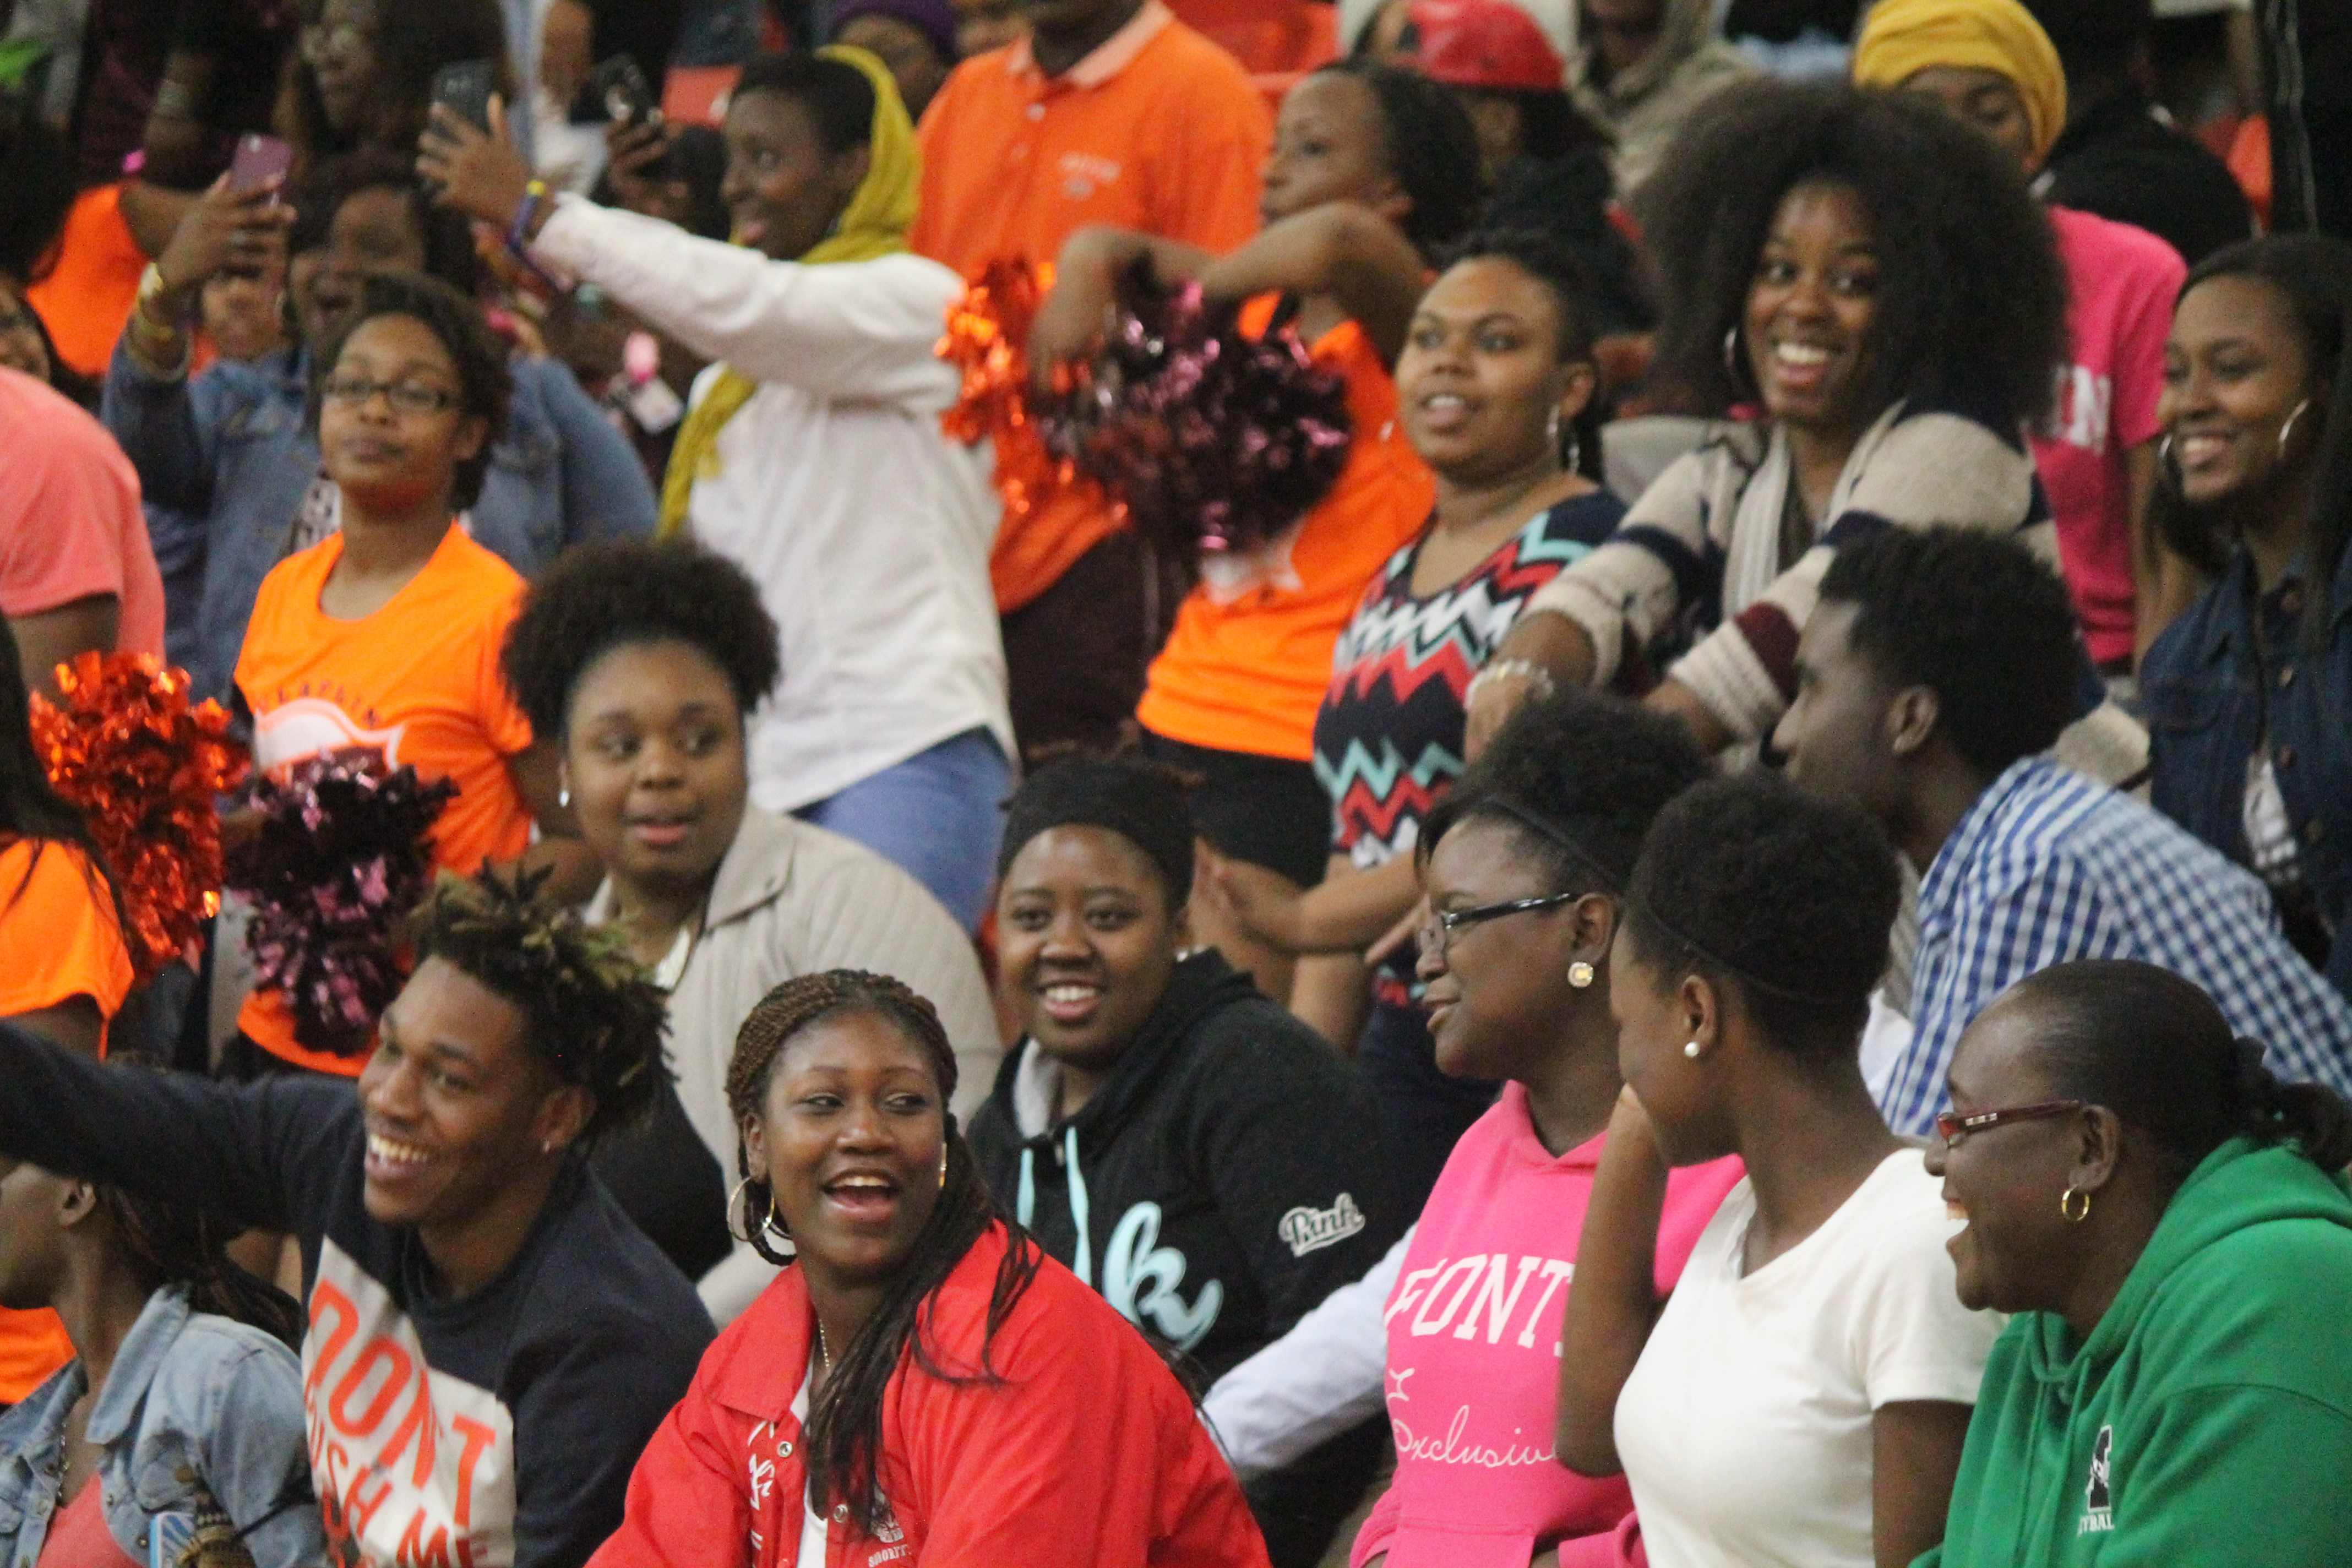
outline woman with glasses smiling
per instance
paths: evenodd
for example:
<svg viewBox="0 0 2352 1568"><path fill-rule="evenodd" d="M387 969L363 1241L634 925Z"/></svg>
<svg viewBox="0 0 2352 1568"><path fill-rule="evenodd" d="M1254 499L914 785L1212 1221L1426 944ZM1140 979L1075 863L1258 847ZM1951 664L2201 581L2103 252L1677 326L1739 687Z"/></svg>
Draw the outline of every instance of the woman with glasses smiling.
<svg viewBox="0 0 2352 1568"><path fill-rule="evenodd" d="M1926 1161L1964 1226L1950 1242L1962 1303L2017 1314L1992 1350L1958 1477L1944 1544L1925 1568L2042 1568L2086 1563L2196 1563L2204 1568L2352 1562L2352 1519L2342 1479L2352 1468L2352 1362L2342 1330L2343 1303L2352 1292L2352 1204L2339 1172L2352 1157L2352 1110L2323 1086L2281 1084L2263 1065L2261 1045L2235 1039L2216 1005L2191 982L2149 964L2105 960L2047 968L2010 989L1961 1037L1948 1075L1952 1100Z"/></svg>
<svg viewBox="0 0 2352 1568"><path fill-rule="evenodd" d="M539 742L503 680L499 654L523 591L520 575L456 527L454 513L475 498L506 417L509 382L505 353L473 304L443 283L412 275L385 275L366 281L356 310L322 353L313 406L325 470L344 497L341 531L281 563L264 580L236 672L237 693L253 718L256 765L276 771L319 753L371 749L391 768L413 763L425 779L446 778L460 786L432 830L435 868L463 872L523 856L556 868L555 896L585 897L598 874L559 792L553 746ZM265 989L246 1000L226 1065L246 1074L291 1066L356 1076L366 1041L299 1042L285 998Z"/></svg>

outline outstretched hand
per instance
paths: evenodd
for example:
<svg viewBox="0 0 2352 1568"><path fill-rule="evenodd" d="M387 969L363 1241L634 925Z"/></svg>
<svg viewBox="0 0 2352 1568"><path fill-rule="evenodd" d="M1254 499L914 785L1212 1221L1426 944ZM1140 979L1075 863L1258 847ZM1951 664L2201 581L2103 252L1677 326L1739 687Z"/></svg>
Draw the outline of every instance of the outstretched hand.
<svg viewBox="0 0 2352 1568"><path fill-rule="evenodd" d="M437 187L436 203L503 229L510 226L525 197L531 173L511 137L501 99L494 94L488 101L489 132L484 132L445 104L436 104L420 139L416 168L419 174Z"/></svg>
<svg viewBox="0 0 2352 1568"><path fill-rule="evenodd" d="M667 163L676 134L656 111L643 121L614 121L605 132L607 157L605 178L615 199L626 210L675 222L679 216L668 188L669 181Z"/></svg>

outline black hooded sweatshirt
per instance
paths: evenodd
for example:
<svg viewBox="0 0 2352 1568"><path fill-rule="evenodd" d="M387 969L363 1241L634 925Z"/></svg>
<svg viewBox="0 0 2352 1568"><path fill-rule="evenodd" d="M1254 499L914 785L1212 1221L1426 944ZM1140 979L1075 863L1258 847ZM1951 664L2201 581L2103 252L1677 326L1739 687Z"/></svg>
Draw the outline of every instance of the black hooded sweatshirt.
<svg viewBox="0 0 2352 1568"><path fill-rule="evenodd" d="M1066 1122L1053 1124L1057 1071L1032 1041L1006 1057L988 1101L973 1118L968 1137L992 1192L1044 1247L1156 1340L1179 1349L1211 1380L1282 1334L1336 1286L1358 1279L1382 1257L1406 1223L1391 1195L1374 1112L1350 1068L1313 1033L1210 951L1180 962L1165 994L1101 1089Z"/></svg>

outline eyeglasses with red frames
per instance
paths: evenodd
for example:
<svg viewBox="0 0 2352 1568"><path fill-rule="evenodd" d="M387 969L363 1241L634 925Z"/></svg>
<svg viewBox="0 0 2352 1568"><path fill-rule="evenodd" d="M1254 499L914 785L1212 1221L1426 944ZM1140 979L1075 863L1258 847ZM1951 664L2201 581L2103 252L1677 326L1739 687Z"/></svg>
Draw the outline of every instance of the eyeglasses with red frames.
<svg viewBox="0 0 2352 1568"><path fill-rule="evenodd" d="M1949 1150L1966 1135L2008 1123L2063 1116L2086 1109L2089 1102L2078 1100L2059 1100L1994 1110L1961 1116L1949 1111L1939 1112L1935 1119L1936 1130Z"/></svg>

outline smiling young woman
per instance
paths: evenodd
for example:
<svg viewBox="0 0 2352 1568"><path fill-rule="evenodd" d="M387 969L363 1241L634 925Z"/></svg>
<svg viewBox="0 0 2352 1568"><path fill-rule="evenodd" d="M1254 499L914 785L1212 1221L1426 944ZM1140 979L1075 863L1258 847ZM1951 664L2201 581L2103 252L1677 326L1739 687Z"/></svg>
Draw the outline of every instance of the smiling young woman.
<svg viewBox="0 0 2352 1568"><path fill-rule="evenodd" d="M151 1197L194 1201L233 1226L257 1226L299 1238L308 1282L308 1451L332 1558L378 1568L412 1561L418 1541L445 1541L451 1560L578 1563L620 1522L627 1469L688 1381L710 1331L692 1290L604 1192L582 1155L600 1137L644 1113L661 1075L661 996L614 943L506 881L444 878L414 931L420 965L385 1016L381 1044L358 1084L310 1075L232 1087L188 1076L110 1070L21 1031L0 1026L0 1153Z"/></svg>
<svg viewBox="0 0 2352 1568"><path fill-rule="evenodd" d="M1948 1071L1952 1104L1926 1158L1962 1229L1949 1242L1962 1302L2015 1315L1992 1350L1960 1467L1944 1542L1925 1568L2062 1568L2132 1560L2231 1567L2352 1560L2352 1514L2342 1506L2340 1479L2352 1460L2352 1363L2336 1325L2352 1278L2352 1209L2339 1171L2352 1157L2352 1109L2326 1087L2280 1084L2264 1064L2261 1043L2235 1039L2217 1005L2192 983L2147 963L2093 960L2048 968L2011 987L1962 1037Z"/></svg>
<svg viewBox="0 0 2352 1568"><path fill-rule="evenodd" d="M1213 1378L1285 1331L1332 1289L1369 1268L1402 1227L1372 1109L1344 1061L1213 952L1191 949L1183 914L1193 869L1193 823L1177 783L1142 762L1069 759L1034 772L1009 805L998 906L1000 990L1025 1033L972 1122L972 1147L988 1184L1044 1247L1145 1331ZM1368 1481L1381 1444L1378 1423L1362 1423L1291 1467L1252 1483L1251 1499L1276 1563L1315 1563Z"/></svg>
<svg viewBox="0 0 2352 1568"><path fill-rule="evenodd" d="M745 1019L727 1086L741 1131L740 1222L763 1254L788 1268L719 1339L631 1479L627 1522L593 1559L598 1568L685 1564L815 1568L836 1562L1073 1563L1116 1568L1264 1568L1265 1552L1230 1474L1170 1370L1102 1300L1003 1218L946 1106L957 1084L956 1060L931 1005L887 976L838 969L780 985Z"/></svg>
<svg viewBox="0 0 2352 1568"><path fill-rule="evenodd" d="M420 160L449 207L529 237L537 261L595 285L678 342L722 364L697 386L664 482L661 533L686 531L758 582L782 655L776 698L751 715L747 757L752 801L853 838L908 870L970 931L984 911L1003 799L1013 783L1003 658L986 568L997 520L979 456L943 435L938 418L956 399L958 373L932 353L961 281L946 266L906 253L919 176L913 131L887 70L865 49L829 47L813 55L766 55L748 62L729 102L723 195L734 224L732 243L702 238L665 222L565 196L549 203L531 194L529 168L494 109L491 135L443 110L423 139Z"/></svg>
<svg viewBox="0 0 2352 1568"><path fill-rule="evenodd" d="M2047 224L2006 154L1937 107L1901 95L1762 83L1728 89L1695 114L1649 196L1647 247L1663 269L1657 375L1697 413L1731 416L1645 489L1616 537L1540 590L1496 654L1517 675L1483 686L1469 723L1474 746L1541 682L1604 686L1628 667L1664 671L1650 702L1688 721L1706 750L1763 740L1787 700L1793 649L1835 545L1862 527L1943 523L2025 534L2054 550L2048 512L2020 427L2047 407L2063 341L2066 290Z"/></svg>
<svg viewBox="0 0 2352 1568"><path fill-rule="evenodd" d="M778 632L755 584L736 564L686 540L603 543L571 551L533 584L503 649L507 679L537 731L557 739L564 788L604 879L583 910L590 924L612 926L667 992L671 1057L678 1079L647 1126L600 1148L595 1164L627 1212L694 1278L716 1320L730 1322L773 1277L748 1241L728 1237L722 1172L733 1169L740 1132L726 1100L726 1076L740 1022L774 986L793 977L858 962L887 970L935 999L959 1058L967 1110L977 1106L1001 1055L995 1016L973 947L957 922L911 876L863 846L751 804L748 738L751 714L778 681Z"/></svg>
<svg viewBox="0 0 2352 1568"><path fill-rule="evenodd" d="M2329 237L2294 235L2230 247L2199 266L2183 289L2167 352L2165 500L2182 525L2230 542L2226 573L2150 650L2142 687L2151 727L2152 803L2267 883L2298 951L2351 996L2352 764L2344 745L2352 708L2352 245Z"/></svg>
<svg viewBox="0 0 2352 1568"><path fill-rule="evenodd" d="M315 416L326 474L342 488L342 526L322 542L289 557L265 578L236 666L237 692L253 719L255 764L278 771L321 752L367 748L388 767L414 764L424 779L449 778L461 791L435 823L434 865L467 875L488 861L554 869L559 891L579 898L591 884L588 858L560 795L552 739L537 739L499 677L498 652L522 593L520 577L457 526L455 514L478 495L506 419L510 382L504 352L470 300L436 280L397 273L367 279L349 320L321 350ZM302 1040L285 996L265 988L246 999L229 1065L241 1077L293 1067L353 1077L362 1069L365 1039Z"/></svg>

